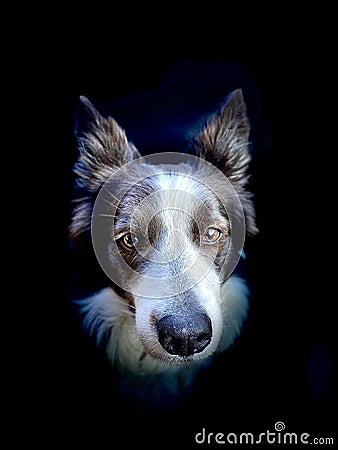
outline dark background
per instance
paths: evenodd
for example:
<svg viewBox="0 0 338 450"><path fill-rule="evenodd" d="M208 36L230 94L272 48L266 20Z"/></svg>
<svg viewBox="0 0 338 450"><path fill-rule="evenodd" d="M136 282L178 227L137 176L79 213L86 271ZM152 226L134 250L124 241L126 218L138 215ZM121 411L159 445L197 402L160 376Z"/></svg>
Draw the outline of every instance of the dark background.
<svg viewBox="0 0 338 450"><path fill-rule="evenodd" d="M244 47L236 45L231 51L219 45L212 51L205 51L212 46L211 37L202 50L192 41L175 51L135 43L115 46L108 53L98 42L86 47L81 36L75 36L60 47L56 40L46 52L31 53L32 59L24 64L26 75L23 84L18 83L17 91L23 90L24 106L20 106L21 116L30 116L29 105L39 97L30 133L27 138L40 141L34 153L39 161L30 182L41 194L30 206L31 217L41 218L32 225L38 233L32 249L36 257L29 285L37 299L34 309L35 316L29 331L32 336L32 350L24 353L20 362L21 395L13 423L24 423L25 437L34 443L68 445L79 448L85 443L101 448L121 448L120 442L129 447L145 444L147 449L161 447L165 444L189 448L194 446L194 435L204 427L211 432L262 432L272 430L276 421L284 421L288 432L307 432L314 436L332 436L334 431L336 349L332 285L323 274L323 267L329 265L320 249L328 244L322 237L331 230L318 212L322 204L315 199L323 180L300 169L303 151L294 145L291 137L299 112L293 91L282 90L289 108L282 116L276 113L278 135L272 147L272 102L279 87L272 87L276 66L266 48L266 41L249 40ZM75 160L74 117L79 95L85 95L107 112L116 100L136 91L146 94L153 91L177 62L192 61L200 71L218 61L222 68L238 64L246 74L241 83L251 101L249 106L254 126L252 133L253 145L252 182L260 234L246 242L248 279L252 289L251 308L242 332L233 347L217 359L209 371L198 379L192 396L176 408L150 417L141 415L124 400L116 387L115 378L103 356L82 333L68 299L68 291L74 269L73 255L67 239L72 181L72 165ZM231 73L224 83L224 95L231 88L236 74ZM218 80L217 97L223 88ZM32 78L34 89L27 89ZM203 110L204 96L198 105Z"/></svg>

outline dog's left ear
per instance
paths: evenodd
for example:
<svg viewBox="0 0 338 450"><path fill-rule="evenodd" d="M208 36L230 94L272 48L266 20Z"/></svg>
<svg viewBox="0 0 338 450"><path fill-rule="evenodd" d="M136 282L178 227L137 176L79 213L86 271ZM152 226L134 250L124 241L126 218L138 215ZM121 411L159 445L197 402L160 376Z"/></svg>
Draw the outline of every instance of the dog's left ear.
<svg viewBox="0 0 338 450"><path fill-rule="evenodd" d="M237 89L229 94L215 115L207 121L204 128L199 135L194 138L193 143L197 156L208 161L222 171L233 184L243 186L248 181L247 170L251 158L248 149L248 141L250 128L246 112L246 108L241 89Z"/></svg>
<svg viewBox="0 0 338 450"><path fill-rule="evenodd" d="M229 94L215 115L208 120L202 130L193 140L193 145L197 156L209 162L222 171L232 184L237 192L242 204L246 218L248 233L253 234L258 231L255 224L255 218L254 207L251 199L252 195L245 187L249 180L249 175L248 170L251 157L249 150L249 134L250 128L243 96L241 89L237 89Z"/></svg>

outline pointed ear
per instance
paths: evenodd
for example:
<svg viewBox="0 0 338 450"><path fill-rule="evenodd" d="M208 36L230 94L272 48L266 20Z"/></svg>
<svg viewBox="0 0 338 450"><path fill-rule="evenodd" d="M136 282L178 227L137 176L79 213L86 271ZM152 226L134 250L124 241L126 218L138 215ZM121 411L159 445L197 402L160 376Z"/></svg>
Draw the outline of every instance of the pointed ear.
<svg viewBox="0 0 338 450"><path fill-rule="evenodd" d="M242 185L246 184L247 180L247 169L251 158L248 150L249 126L245 105L241 89L237 89L229 94L215 115L208 120L200 134L194 138L193 143L197 156L211 163L223 172L233 184Z"/></svg>
<svg viewBox="0 0 338 450"><path fill-rule="evenodd" d="M79 154L78 159L74 166L75 180L75 186L77 197L77 206L74 208L69 232L71 240L76 241L79 236L84 232L89 230L93 205L97 194L103 185L116 169L141 156L133 144L128 141L124 131L112 117L104 118L100 114L92 104L86 97L81 96L80 100L85 109L88 118L85 131L77 135Z"/></svg>
<svg viewBox="0 0 338 450"><path fill-rule="evenodd" d="M86 188L90 191L97 191L112 173L116 169L141 156L133 144L129 143L124 131L112 117L104 118L100 114L86 97L81 96L80 99L86 110L89 116L88 127L87 131L83 132L82 136L78 136L79 149L80 153L78 161L75 165L74 170L77 176L77 183L82 187Z"/></svg>
<svg viewBox="0 0 338 450"><path fill-rule="evenodd" d="M241 88L230 93L214 116L209 119L200 133L193 139L193 145L197 156L209 162L222 171L233 185L241 201L246 219L247 232L254 235L258 230L255 223L255 213L251 193L247 191L245 187L249 179L248 169L251 158L248 148L249 144L249 134L250 128L242 93Z"/></svg>

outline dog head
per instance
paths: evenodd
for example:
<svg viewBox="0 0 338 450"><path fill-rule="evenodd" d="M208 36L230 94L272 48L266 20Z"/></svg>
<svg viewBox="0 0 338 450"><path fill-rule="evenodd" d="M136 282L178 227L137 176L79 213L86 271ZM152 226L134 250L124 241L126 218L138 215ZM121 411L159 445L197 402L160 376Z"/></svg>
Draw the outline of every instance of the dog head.
<svg viewBox="0 0 338 450"><path fill-rule="evenodd" d="M225 316L229 315L238 330L246 312L242 305L229 305L233 300L222 291L237 263L244 243L244 234L257 232L251 195L246 189L250 156L248 149L249 125L241 89L230 94L217 112L192 139L189 154L168 153L142 157L121 128L111 117L103 118L86 98L81 99L91 115L90 128L79 141L80 156L75 166L76 183L79 194L78 205L74 208L70 230L71 239L76 243L92 238L97 258L114 286L118 287L126 304L135 312L136 333L147 353L156 360L171 364L183 364L209 357L218 349L227 346L231 339L224 339ZM224 305L226 297L229 304Z"/></svg>

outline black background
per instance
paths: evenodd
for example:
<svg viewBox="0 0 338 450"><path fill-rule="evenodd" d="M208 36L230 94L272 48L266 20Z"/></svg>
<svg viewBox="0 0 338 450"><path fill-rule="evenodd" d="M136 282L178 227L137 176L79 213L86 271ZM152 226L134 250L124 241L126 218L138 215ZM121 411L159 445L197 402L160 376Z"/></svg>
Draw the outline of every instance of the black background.
<svg viewBox="0 0 338 450"><path fill-rule="evenodd" d="M68 290L73 268L72 253L67 240L72 179L71 167L76 157L73 134L73 116L79 95L85 94L104 102L126 92L152 90L177 60L210 61L236 61L249 72L258 90L261 102L260 119L272 127L272 101L277 110L281 100L272 84L278 66L289 67L285 57L281 65L267 49L268 37L248 39L245 45L216 45L210 34L202 44L192 36L181 45L174 48L141 42L135 37L127 44L123 38L111 45L102 45L100 34L84 40L85 24L81 34L76 27L70 39L59 42L58 36L44 49L41 45L43 34L25 48L25 58L20 59L16 73L21 74L15 84L16 110L29 124L25 139L34 142L30 155L25 154L21 161L29 161L29 192L37 192L36 199L29 201L30 226L35 230L30 254L36 257L27 269L29 281L25 285L35 300L30 312L34 312L27 331L32 340L15 359L19 359L18 379L14 384L21 394L10 417L17 432L11 438L41 443L48 448L52 443L80 448L85 442L95 448L122 448L145 444L147 448L158 448L165 444L194 448L194 435L204 427L211 432L263 432L274 427L275 421L283 421L290 432L306 432L314 436L332 436L334 431L336 348L332 285L323 268L330 267L321 250L329 245L330 231L318 192L326 193L325 177L318 179L317 162L312 160L311 173L303 163L303 151L291 136L298 121L300 97L295 98L293 89L281 90L287 107L285 114L277 113L277 136L272 147L256 148L253 163L253 184L260 234L248 242L248 275L252 289L251 307L248 320L239 339L198 381L192 396L176 408L150 417L139 414L125 401L116 388L114 376L104 358L83 335L68 303ZM315 367L325 367L326 356L330 363L330 370L308 371L315 349L320 347L322 358L315 359ZM311 387L315 378L317 387L329 382L318 396Z"/></svg>

